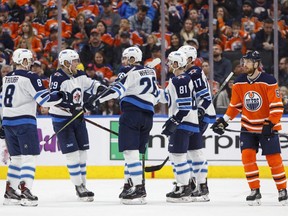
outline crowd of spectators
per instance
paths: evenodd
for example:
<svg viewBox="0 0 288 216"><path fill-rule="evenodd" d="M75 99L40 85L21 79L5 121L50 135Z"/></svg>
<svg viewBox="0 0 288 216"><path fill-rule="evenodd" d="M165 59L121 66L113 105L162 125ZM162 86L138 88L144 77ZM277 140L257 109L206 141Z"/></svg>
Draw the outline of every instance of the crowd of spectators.
<svg viewBox="0 0 288 216"><path fill-rule="evenodd" d="M62 34L61 49L71 48L78 52L82 63L78 68L85 71L90 78L96 79L107 85L115 80L121 65L121 55L123 50L130 46L139 46L143 52L143 64L147 64L155 58L161 57L161 43L165 43L165 56L185 44L190 44L198 50L198 57L195 63L204 69L209 77L209 63L208 0L165 0L164 10L165 18L165 41L161 42L160 0L62 0L62 8L57 8L57 0L2 0L0 6L0 63L2 75L8 70L13 50L20 48L27 48L33 52L35 60L32 70L38 73L47 82L50 75L57 69L58 41L58 23L57 19L58 13L62 13L62 20L61 24ZM213 71L215 80L211 81L213 93L216 93L219 86L232 70L236 75L241 73L240 57L248 50L258 50L262 58L263 70L268 73L273 73L274 38L273 31L273 0L213 0L214 7L213 20L213 50L214 66ZM279 80L279 84L282 89L282 93L287 95L288 79L288 1L278 0ZM231 94L231 81L220 95L221 101L216 100L215 105L219 106L218 113L223 112ZM97 114L119 114L119 108L116 101L102 105ZM159 64L156 68L158 81L160 82L163 70ZM171 71L167 70L166 81L171 75ZM38 112L45 115L46 110ZM283 97L286 105L288 100Z"/></svg>

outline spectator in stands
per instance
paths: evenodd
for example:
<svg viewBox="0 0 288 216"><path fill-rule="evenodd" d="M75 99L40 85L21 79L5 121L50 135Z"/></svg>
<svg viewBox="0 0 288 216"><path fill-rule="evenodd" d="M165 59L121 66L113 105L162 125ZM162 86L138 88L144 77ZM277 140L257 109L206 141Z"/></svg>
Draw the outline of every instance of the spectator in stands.
<svg viewBox="0 0 288 216"><path fill-rule="evenodd" d="M107 64L112 64L113 56L111 54L113 50L112 47L106 44L101 41L101 35L96 28L93 28L90 33L90 37L88 42L84 44L82 49L80 53L79 54L81 61L85 67L90 63L93 62L95 54L98 51L103 51L105 58Z"/></svg>
<svg viewBox="0 0 288 216"><path fill-rule="evenodd" d="M151 18L150 19L150 20L154 20L156 11L155 7L151 6L151 4L145 4L147 3L143 0L134 0L136 1L132 1L122 4L121 9L122 13L119 15L123 18L129 19L129 17L134 16L139 10L143 5L147 7L147 17Z"/></svg>
<svg viewBox="0 0 288 216"><path fill-rule="evenodd" d="M13 50L14 48L14 43L12 39L8 33L4 31L3 30L3 24L1 20L0 21L0 48L4 49L8 49Z"/></svg>
<svg viewBox="0 0 288 216"><path fill-rule="evenodd" d="M284 86L280 86L279 84L280 93L282 97L283 107L284 105L284 114L288 114L288 88L286 86L288 85Z"/></svg>
<svg viewBox="0 0 288 216"><path fill-rule="evenodd" d="M58 55L58 49L57 51L58 42L57 38L58 34L58 26L52 26L50 29L50 34L48 39L45 43L44 48L44 57L48 59L49 59L49 63L51 63L57 59Z"/></svg>
<svg viewBox="0 0 288 216"><path fill-rule="evenodd" d="M271 73L272 71L273 60L274 46L273 22L271 18L266 18L268 19L264 20L263 29L257 32L255 38L253 42L253 48L258 51L259 51L262 59L262 63L266 72ZM280 58L286 55L287 45L281 36L280 32L278 30L278 48L279 56Z"/></svg>
<svg viewBox="0 0 288 216"><path fill-rule="evenodd" d="M106 27L107 33L112 34L110 35L114 36L118 33L119 29L120 22L121 18L119 14L113 12L112 3L112 1L110 0L104 0L102 3L103 8L103 12L98 16L96 17L95 22L96 23L97 23L101 20L102 21L106 24Z"/></svg>
<svg viewBox="0 0 288 216"><path fill-rule="evenodd" d="M231 23L231 18L229 13L225 7L219 6L216 9L216 11L214 15L217 20L218 27L222 33L224 33L228 24L229 25L230 21Z"/></svg>
<svg viewBox="0 0 288 216"><path fill-rule="evenodd" d="M185 45L187 41L187 40L191 40L192 38L197 37L197 34L194 28L194 24L190 18L187 18L184 22L184 24L182 30L180 32L181 37L184 43Z"/></svg>
<svg viewBox="0 0 288 216"><path fill-rule="evenodd" d="M105 62L104 54L103 51L97 51L95 54L93 64L94 62L93 66L96 74L100 79L97 79L100 81L106 79L105 83L106 82L107 83L109 79L113 76L113 72L111 66Z"/></svg>
<svg viewBox="0 0 288 216"><path fill-rule="evenodd" d="M147 15L148 7L144 5L143 5L138 8L138 12L134 15L128 18L130 25L132 31L137 31L143 39L145 43L147 36L151 34L152 28L152 22L150 18L145 15Z"/></svg>
<svg viewBox="0 0 288 216"><path fill-rule="evenodd" d="M151 57L145 60L144 63L145 66L150 62L157 58L161 58L161 45L159 44L154 44L151 50ZM156 72L156 75L158 83L161 83L161 72L162 72L161 68L161 64L159 64L154 67L154 68Z"/></svg>
<svg viewBox="0 0 288 216"><path fill-rule="evenodd" d="M169 32L168 28L169 24L169 18L167 17L165 17L165 26L164 30L165 34L164 36L165 40L165 50L169 47L171 46L171 35L173 35ZM162 40L161 35L162 30L161 25L161 18L159 21L159 27L158 31L154 32L151 33L156 36L158 40L159 43L163 43L160 41Z"/></svg>
<svg viewBox="0 0 288 216"><path fill-rule="evenodd" d="M203 33L199 38L199 44L198 53L199 57L205 59L209 59L209 37L207 33Z"/></svg>
<svg viewBox="0 0 288 216"><path fill-rule="evenodd" d="M87 22L92 23L96 20L95 19L100 13L98 5L96 3L89 0L82 0L84 1L79 1L77 5L76 3L76 8L79 14L81 12L85 14L85 19L86 17Z"/></svg>
<svg viewBox="0 0 288 216"><path fill-rule="evenodd" d="M153 47L158 43L158 38L154 35L152 34L147 37L147 43L140 47L142 51L143 55L143 58L142 58L144 62L148 59L151 58L151 52Z"/></svg>
<svg viewBox="0 0 288 216"><path fill-rule="evenodd" d="M115 100L117 99L112 99L107 101L106 101L100 105L99 110L99 114L104 115L119 115L120 113L119 101Z"/></svg>
<svg viewBox="0 0 288 216"><path fill-rule="evenodd" d="M78 34L78 38L80 36L79 33L83 36L81 36L84 40L88 40L89 38L90 32L92 28L92 25L86 21L86 19L84 13L79 13L76 17L76 18L72 25L72 37L75 38L75 35Z"/></svg>
<svg viewBox="0 0 288 216"><path fill-rule="evenodd" d="M222 57L222 48L217 44L215 45L213 45L213 51L214 69L214 80L220 83L222 83L226 78L232 70L232 65L230 61L224 57Z"/></svg>
<svg viewBox="0 0 288 216"><path fill-rule="evenodd" d="M19 35L15 38L14 42L15 48L20 47L18 46L20 41L21 40L25 39L29 48L28 48L31 52L32 50L33 55L40 56L43 50L43 47L41 41L38 37L34 35L32 24L30 22L24 21L21 25L21 27L19 31Z"/></svg>
<svg viewBox="0 0 288 216"><path fill-rule="evenodd" d="M210 76L210 68L208 60L204 60L202 63L202 69L208 80L210 85L211 91L212 89L212 94L214 95L218 92L219 88L219 83L213 80L212 81L211 83Z"/></svg>
<svg viewBox="0 0 288 216"><path fill-rule="evenodd" d="M166 58L167 58L169 54L173 51L177 51L183 44L180 34L174 33L171 36L171 46L170 48L166 50L165 54Z"/></svg>
<svg viewBox="0 0 288 216"><path fill-rule="evenodd" d="M16 2L16 0L7 0L7 2L3 4L6 5L7 5L9 12L9 16L11 20L16 21L20 23L22 23L24 20L25 16L25 12Z"/></svg>
<svg viewBox="0 0 288 216"><path fill-rule="evenodd" d="M232 92L232 87L234 82L234 78L231 78L227 84L226 84L225 88L221 91L217 97L216 102L216 113L219 114L225 114L227 108L230 103L231 96Z"/></svg>
<svg viewBox="0 0 288 216"><path fill-rule="evenodd" d="M253 12L253 4L251 0L246 0L243 2L242 9L241 27L241 31L242 30L250 34L252 41L255 37L255 33L259 31L262 27L262 24L257 17Z"/></svg>
<svg viewBox="0 0 288 216"><path fill-rule="evenodd" d="M130 41L131 35L128 31L122 31L121 30L119 43L116 47L114 44L113 51L113 57L114 55L113 62L113 66L114 74L118 74L119 69L121 65L121 60L123 51L127 48L131 46L132 46L131 39Z"/></svg>
<svg viewBox="0 0 288 216"><path fill-rule="evenodd" d="M107 33L107 26L104 21L101 20L100 19L96 25L96 28L100 34L101 36L101 41L104 43L108 44L109 46L113 46L114 42L114 39L110 33Z"/></svg>
<svg viewBox="0 0 288 216"><path fill-rule="evenodd" d="M288 86L288 58L286 57L282 57L279 62L279 73L278 82L279 86Z"/></svg>
<svg viewBox="0 0 288 216"><path fill-rule="evenodd" d="M72 3L68 0L63 0L61 1L62 3L62 13L63 17L64 17L72 23L76 18L78 13L78 11L77 11L74 3Z"/></svg>
<svg viewBox="0 0 288 216"><path fill-rule="evenodd" d="M7 4L6 3L4 4L0 4L0 22L2 22L2 31L7 32L13 40L17 35L18 28L20 23L18 19L16 19L16 20L10 17L9 16L9 9Z"/></svg>

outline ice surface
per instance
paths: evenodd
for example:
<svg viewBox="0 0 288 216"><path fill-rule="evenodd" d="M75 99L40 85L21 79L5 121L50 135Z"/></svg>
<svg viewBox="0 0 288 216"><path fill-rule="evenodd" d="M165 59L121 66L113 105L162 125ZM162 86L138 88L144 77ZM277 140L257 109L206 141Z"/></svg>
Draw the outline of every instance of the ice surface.
<svg viewBox="0 0 288 216"><path fill-rule="evenodd" d="M192 203L178 204L166 203L165 194L173 189L173 179L166 180L158 179L146 179L147 201L147 205L139 206L129 206L121 205L118 196L121 191L120 189L123 183L123 180L88 180L87 187L95 193L95 200L91 203L85 203L77 200L74 187L69 180L35 180L32 192L39 197L39 207L2 206L5 186L5 181L1 179L0 184L0 216L11 216L15 215L20 216L86 216L174 216L251 216L288 216L288 206L282 206L278 201L278 194L274 183L272 179L261 179L262 206L248 206L244 199L250 192L245 179L209 179L209 185L211 201L206 203Z"/></svg>

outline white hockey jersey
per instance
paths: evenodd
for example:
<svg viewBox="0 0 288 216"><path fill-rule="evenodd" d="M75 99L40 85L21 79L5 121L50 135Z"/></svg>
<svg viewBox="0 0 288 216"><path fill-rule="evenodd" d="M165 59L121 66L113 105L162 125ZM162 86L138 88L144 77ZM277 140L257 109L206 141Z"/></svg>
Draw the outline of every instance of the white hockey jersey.
<svg viewBox="0 0 288 216"><path fill-rule="evenodd" d="M6 75L3 79L2 99L3 115L3 120L2 125L14 126L24 124L36 124L36 110L37 106L36 102L40 105L44 107L48 107L56 105L62 101L61 96L60 98L56 91L55 94L50 94L48 90L44 86L40 77L36 74L30 71L22 70L16 70Z"/></svg>
<svg viewBox="0 0 288 216"><path fill-rule="evenodd" d="M196 95L196 99L197 105L198 107L202 107L205 111L205 116L204 114L203 122L210 123L214 123L216 119L216 114L212 99L212 96L209 83L208 84L207 78L203 71L200 67L196 66L193 66L184 73L188 74L193 82L194 88Z"/></svg>
<svg viewBox="0 0 288 216"><path fill-rule="evenodd" d="M122 111L131 110L135 110L150 111L154 113L154 105L158 103L159 99L159 89L157 85L157 81L156 74L155 70L150 68L138 65L140 66L130 67L123 68L123 71L119 73L118 78L115 82L119 82L111 88L112 91L107 95L98 100L102 103L113 98L117 98L120 97L120 106Z"/></svg>
<svg viewBox="0 0 288 216"><path fill-rule="evenodd" d="M195 92L193 84L188 74L183 73L183 74L177 76L170 79L168 85L163 93L165 98L168 102L168 116L174 116L181 121L177 129L181 129L193 132L199 132L198 118L198 114L195 96Z"/></svg>
<svg viewBox="0 0 288 216"><path fill-rule="evenodd" d="M78 70L76 74L72 76L70 76L63 71L62 69L58 69L55 73L51 75L50 80L50 91L52 92L57 91L65 91L71 93L73 97L73 103L76 104L83 105L83 102L84 92L87 92L89 94L96 94L97 92L97 88L101 85L99 81L93 80L86 75L83 71ZM49 113L51 114L53 122L54 121L59 122L67 120L67 117L72 116L72 114L61 108L55 106L50 108Z"/></svg>

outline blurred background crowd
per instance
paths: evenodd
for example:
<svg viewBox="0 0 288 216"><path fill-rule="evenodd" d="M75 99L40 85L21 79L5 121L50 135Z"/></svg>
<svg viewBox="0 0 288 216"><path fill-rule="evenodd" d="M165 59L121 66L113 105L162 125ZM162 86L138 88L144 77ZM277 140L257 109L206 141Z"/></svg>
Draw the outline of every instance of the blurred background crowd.
<svg viewBox="0 0 288 216"><path fill-rule="evenodd" d="M62 13L61 26L62 37L61 41L61 49L70 48L76 50L79 54L81 62L79 69L84 70L91 79L96 79L107 85L115 80L121 66L121 56L124 49L130 46L139 46L143 52L143 64L147 64L156 58L161 58L161 13L159 0L62 0L60 5L56 0L0 0L0 64L2 77L13 69L10 65L12 52L18 48L27 48L33 52L35 60L31 70L39 74L48 88L49 82L49 76L57 69L58 41L59 24L57 19L58 13ZM214 95L218 90L219 86L231 71L234 71L236 76L241 73L240 57L248 50L258 50L262 58L262 71L273 74L274 39L273 28L274 7L273 0L213 0L213 55L214 68L209 68L209 45L208 16L209 7L208 0L165 0L164 10L165 18L165 58L171 52L186 44L194 46L198 52L198 57L194 63L202 68L208 77L212 69L214 76L211 85ZM288 0L276 0L278 4L278 42L279 84L285 107L285 113L288 113ZM228 106L231 95L231 88L235 77L233 77L215 101L217 114L222 114ZM100 106L93 114L112 115L120 113L118 101L112 100ZM163 70L159 64L155 68L159 83L164 70L166 80L170 78L172 72L167 69ZM39 107L39 114L47 114L47 110ZM160 113L160 109L156 108L156 113Z"/></svg>

